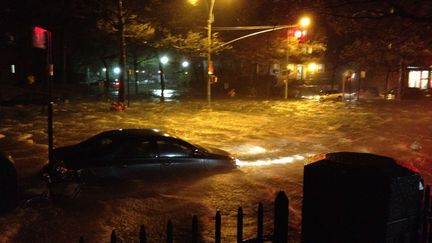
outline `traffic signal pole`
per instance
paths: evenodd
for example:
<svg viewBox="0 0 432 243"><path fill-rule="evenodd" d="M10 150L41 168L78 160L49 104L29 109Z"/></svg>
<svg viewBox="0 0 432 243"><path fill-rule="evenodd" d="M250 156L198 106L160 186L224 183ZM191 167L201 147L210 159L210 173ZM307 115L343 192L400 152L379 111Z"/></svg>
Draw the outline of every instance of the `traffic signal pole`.
<svg viewBox="0 0 432 243"><path fill-rule="evenodd" d="M48 121L47 119L48 127L48 164L50 169L54 168L53 167L53 146L54 148L53 141L53 112L52 89L52 84L53 70L54 68L52 62L52 39L51 32L47 31L45 33L46 37L47 47L47 71L48 93L48 116L47 114Z"/></svg>
<svg viewBox="0 0 432 243"><path fill-rule="evenodd" d="M207 76L207 101L210 106L211 103L211 87L213 71L213 65L211 57L212 53L212 24L214 21L213 9L214 9L215 0L211 0L209 8L208 22L206 23L208 24L207 29L208 47L207 48L207 65L208 69Z"/></svg>
<svg viewBox="0 0 432 243"><path fill-rule="evenodd" d="M289 58L289 43L290 33L288 28L287 33L287 37L286 54L286 72L285 89L285 93L284 98L287 99L288 99L288 88L289 72L288 68Z"/></svg>

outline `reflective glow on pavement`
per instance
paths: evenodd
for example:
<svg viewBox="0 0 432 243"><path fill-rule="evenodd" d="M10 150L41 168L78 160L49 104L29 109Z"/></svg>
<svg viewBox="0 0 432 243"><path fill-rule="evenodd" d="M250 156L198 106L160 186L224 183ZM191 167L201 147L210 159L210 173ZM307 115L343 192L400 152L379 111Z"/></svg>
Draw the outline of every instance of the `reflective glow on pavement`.
<svg viewBox="0 0 432 243"><path fill-rule="evenodd" d="M164 96L165 98L169 98L173 97L173 96L176 92L175 90L171 89L165 89L164 92ZM153 95L154 95L158 97L162 96L161 95L161 89L156 89L152 90Z"/></svg>
<svg viewBox="0 0 432 243"><path fill-rule="evenodd" d="M237 160L236 164L240 167L249 166L265 166L277 164L287 164L292 163L296 161L301 161L305 159L305 157L301 155L294 155L292 156L283 157L272 159L267 159L252 161L245 161Z"/></svg>
<svg viewBox="0 0 432 243"><path fill-rule="evenodd" d="M247 152L249 154L259 154L263 153L267 151L266 149L259 146L252 146L254 147L250 147Z"/></svg>

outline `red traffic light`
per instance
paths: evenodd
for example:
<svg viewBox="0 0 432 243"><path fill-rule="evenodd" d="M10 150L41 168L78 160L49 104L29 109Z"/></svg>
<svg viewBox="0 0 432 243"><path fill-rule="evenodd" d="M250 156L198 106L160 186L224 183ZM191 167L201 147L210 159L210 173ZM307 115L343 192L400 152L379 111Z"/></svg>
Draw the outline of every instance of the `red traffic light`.
<svg viewBox="0 0 432 243"><path fill-rule="evenodd" d="M294 36L297 40L299 43L304 42L307 34L307 31L306 30L302 30L298 29L299 30L295 30L293 36L294 34Z"/></svg>

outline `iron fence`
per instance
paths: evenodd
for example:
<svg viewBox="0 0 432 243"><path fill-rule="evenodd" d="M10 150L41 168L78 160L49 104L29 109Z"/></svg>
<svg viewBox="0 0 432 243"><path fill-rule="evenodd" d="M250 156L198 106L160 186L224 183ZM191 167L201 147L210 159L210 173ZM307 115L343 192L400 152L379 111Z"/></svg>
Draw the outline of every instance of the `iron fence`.
<svg viewBox="0 0 432 243"><path fill-rule="evenodd" d="M262 202L258 204L256 219L256 233L254 238L244 239L243 232L243 224L244 216L242 207L239 207L237 213L236 243L263 243L267 242L282 243L287 243L289 240L288 230L289 214L288 209L289 201L284 191L280 191L277 195L274 202L273 229L273 233L268 235L264 235L264 210ZM403 236L396 242L400 243L432 243L432 219L431 214L432 210L431 195L431 190L429 184L425 189L419 200L420 205L419 209L418 232L415 242ZM215 218L214 230L215 228L214 243L221 243L221 227L222 217L219 209L215 214L214 220ZM199 243L198 216L193 214L191 222L191 243ZM166 243L174 243L174 226L171 220L168 220L166 227ZM145 226L141 224L138 237L140 243L148 243ZM117 236L116 230L112 230L110 242L115 243L119 240ZM85 239L82 235L79 240L80 243L84 243Z"/></svg>

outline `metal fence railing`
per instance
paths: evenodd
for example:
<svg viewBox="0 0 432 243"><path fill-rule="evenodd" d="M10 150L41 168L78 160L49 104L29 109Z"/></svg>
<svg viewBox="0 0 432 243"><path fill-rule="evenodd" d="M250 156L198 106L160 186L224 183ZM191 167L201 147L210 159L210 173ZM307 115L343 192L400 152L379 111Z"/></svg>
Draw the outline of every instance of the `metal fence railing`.
<svg viewBox="0 0 432 243"><path fill-rule="evenodd" d="M258 204L258 208L256 221L257 223L256 234L254 238L248 239L243 239L243 222L244 216L242 207L239 207L237 213L237 233L236 242L241 243L253 243L276 242L280 243L284 242L288 242L288 231L287 233L288 225L288 198L284 192L280 191L275 198L274 215L273 219L274 225L274 232L270 235L264 235L264 211L262 202ZM215 228L214 243L221 243L221 226L222 218L219 209L215 214L215 221L214 228ZM191 243L199 243L198 216L194 215L191 222ZM168 220L166 227L166 243L174 243L174 227L172 220ZM141 224L138 236L138 241L141 243L146 243L147 241L145 226ZM118 242L116 230L112 230L110 242L114 243ZM84 243L85 239L82 235L79 240L80 243ZM148 241L152 242L154 241L150 240Z"/></svg>
<svg viewBox="0 0 432 243"><path fill-rule="evenodd" d="M288 228L289 214L288 209L289 202L285 192L281 191L277 195L274 202L273 229L272 234L264 235L264 213L263 204L259 202L256 218L256 233L254 237L249 239L244 239L243 234L243 224L244 216L242 207L239 207L237 213L236 243L263 243L267 242L282 243L286 243L289 241ZM420 205L417 229L418 234L414 241L403 236L396 242L401 243L432 243L432 219L431 214L432 210L431 195L431 191L430 186L426 186L419 200ZM214 242L219 243L221 242L221 223L222 219L220 211L216 211L214 219L214 230L215 228ZM194 214L191 221L191 243L199 243L198 217ZM168 220L166 227L166 243L174 243L174 226L171 220ZM145 226L141 224L138 237L137 238L140 243L144 243L148 242ZM112 230L110 242L115 243L119 241L116 230ZM82 235L79 240L80 243L84 243L85 239ZM153 242L151 239L149 242Z"/></svg>

